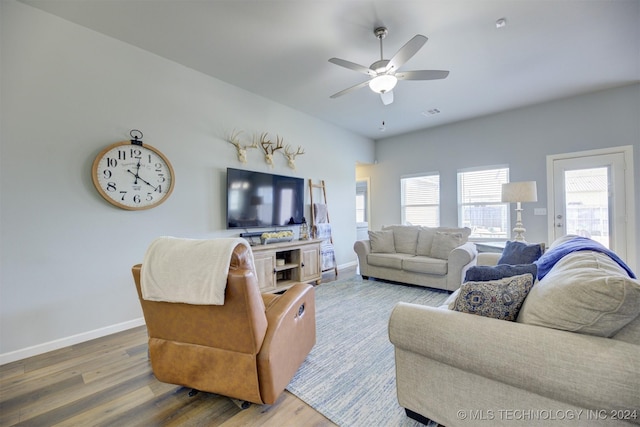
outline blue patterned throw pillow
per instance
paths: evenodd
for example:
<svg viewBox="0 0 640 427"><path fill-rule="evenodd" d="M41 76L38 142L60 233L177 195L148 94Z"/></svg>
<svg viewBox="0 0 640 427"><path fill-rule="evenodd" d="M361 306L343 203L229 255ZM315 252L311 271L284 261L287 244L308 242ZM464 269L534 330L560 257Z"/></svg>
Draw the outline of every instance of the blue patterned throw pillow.
<svg viewBox="0 0 640 427"><path fill-rule="evenodd" d="M533 277L530 273L516 276L508 277L502 279L491 281L465 282L461 287L458 295L450 308L456 311L484 316L496 319L511 321L515 321L525 299L533 285Z"/></svg>

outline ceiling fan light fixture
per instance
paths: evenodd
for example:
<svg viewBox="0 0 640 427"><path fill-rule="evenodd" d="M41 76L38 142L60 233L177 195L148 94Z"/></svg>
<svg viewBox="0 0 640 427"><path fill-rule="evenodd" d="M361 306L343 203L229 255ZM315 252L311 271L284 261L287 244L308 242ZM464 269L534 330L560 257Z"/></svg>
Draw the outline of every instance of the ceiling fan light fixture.
<svg viewBox="0 0 640 427"><path fill-rule="evenodd" d="M369 84L370 89L375 92L380 94L385 93L392 90L396 86L398 79L393 75L384 74L386 75L381 75L377 76L370 81Z"/></svg>

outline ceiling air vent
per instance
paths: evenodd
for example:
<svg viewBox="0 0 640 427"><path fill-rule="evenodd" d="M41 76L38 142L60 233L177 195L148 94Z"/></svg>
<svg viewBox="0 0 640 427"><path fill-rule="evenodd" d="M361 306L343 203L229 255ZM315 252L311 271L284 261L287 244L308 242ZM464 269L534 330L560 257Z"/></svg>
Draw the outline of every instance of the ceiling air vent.
<svg viewBox="0 0 640 427"><path fill-rule="evenodd" d="M435 108L424 111L421 114L425 116L426 117L430 117L440 113L441 112L439 109Z"/></svg>

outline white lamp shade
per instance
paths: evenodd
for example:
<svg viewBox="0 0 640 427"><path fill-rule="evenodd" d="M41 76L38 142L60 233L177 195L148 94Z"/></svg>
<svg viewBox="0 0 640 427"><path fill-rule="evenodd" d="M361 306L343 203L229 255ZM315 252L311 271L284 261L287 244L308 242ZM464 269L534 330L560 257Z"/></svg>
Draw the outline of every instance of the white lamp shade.
<svg viewBox="0 0 640 427"><path fill-rule="evenodd" d="M392 90L396 85L398 80L395 76L391 75L379 75L371 80L369 83L371 90L377 93L385 93Z"/></svg>
<svg viewBox="0 0 640 427"><path fill-rule="evenodd" d="M535 181L526 181L524 182L515 182L502 184L502 202L537 202L537 187Z"/></svg>

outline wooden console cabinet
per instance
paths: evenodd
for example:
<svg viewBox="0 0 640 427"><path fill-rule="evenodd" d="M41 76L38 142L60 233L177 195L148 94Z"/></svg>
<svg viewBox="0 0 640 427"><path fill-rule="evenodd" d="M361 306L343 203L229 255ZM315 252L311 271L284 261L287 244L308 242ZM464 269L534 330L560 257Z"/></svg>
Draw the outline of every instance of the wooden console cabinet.
<svg viewBox="0 0 640 427"><path fill-rule="evenodd" d="M321 240L298 240L294 241L252 246L258 281L262 292L278 292L287 289L297 282L314 282L319 285L321 281L321 273L320 250Z"/></svg>

